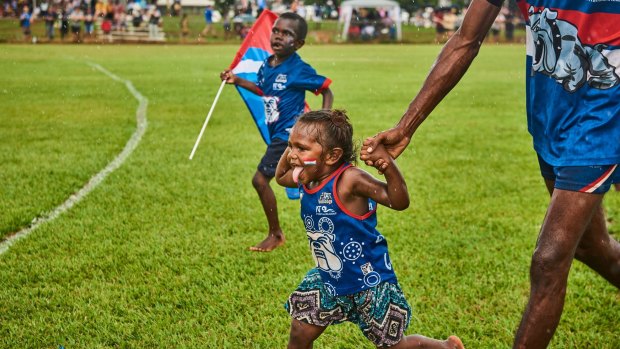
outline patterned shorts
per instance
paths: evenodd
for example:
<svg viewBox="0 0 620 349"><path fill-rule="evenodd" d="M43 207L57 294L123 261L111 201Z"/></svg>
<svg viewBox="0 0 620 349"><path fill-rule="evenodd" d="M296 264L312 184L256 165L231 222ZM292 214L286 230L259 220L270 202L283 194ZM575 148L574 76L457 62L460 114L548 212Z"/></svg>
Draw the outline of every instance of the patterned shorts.
<svg viewBox="0 0 620 349"><path fill-rule="evenodd" d="M396 284L385 282L374 287L354 294L341 296L332 296L325 287L317 269L311 269L298 287L290 296L285 307L294 319L307 323L323 327L348 321L356 324L362 331L365 336L378 347L388 347L397 344L402 338L411 318L411 310L400 287Z"/></svg>

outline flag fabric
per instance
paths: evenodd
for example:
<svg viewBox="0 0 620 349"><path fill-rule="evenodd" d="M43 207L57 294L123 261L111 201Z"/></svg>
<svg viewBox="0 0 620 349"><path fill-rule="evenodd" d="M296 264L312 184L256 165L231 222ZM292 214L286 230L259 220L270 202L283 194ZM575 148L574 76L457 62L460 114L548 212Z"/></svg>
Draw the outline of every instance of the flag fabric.
<svg viewBox="0 0 620 349"><path fill-rule="evenodd" d="M275 13L265 9L261 13L257 20L248 33L229 68L235 75L255 83L257 82L257 73L263 62L266 58L273 54L270 43L271 32L273 25L278 17ZM237 90L246 104L261 135L266 144L270 144L270 138L265 119L265 112L262 98L243 88L236 86Z"/></svg>

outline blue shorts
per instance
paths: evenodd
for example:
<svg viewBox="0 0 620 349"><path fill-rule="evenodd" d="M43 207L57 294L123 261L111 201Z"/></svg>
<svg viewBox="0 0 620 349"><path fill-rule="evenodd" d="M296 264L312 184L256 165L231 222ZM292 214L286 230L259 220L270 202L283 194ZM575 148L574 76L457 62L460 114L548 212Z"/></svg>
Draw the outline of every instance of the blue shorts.
<svg viewBox="0 0 620 349"><path fill-rule="evenodd" d="M262 173L265 177L270 178L274 178L277 166L277 165L282 155L285 151L288 145L288 141L277 138L274 138L271 142L267 147L266 151L259 164L257 170Z"/></svg>
<svg viewBox="0 0 620 349"><path fill-rule="evenodd" d="M310 270L296 290L290 296L285 307L292 317L299 321L323 327L348 321L357 325L366 337L378 347L387 347L395 345L402 339L403 335L409 324L411 316L411 309L407 302L401 289L397 284L386 282L381 283L371 288L350 295L332 296L321 279L319 271L315 268Z"/></svg>
<svg viewBox="0 0 620 349"><path fill-rule="evenodd" d="M618 164L614 165L588 166L565 166L555 167L549 164L538 155L538 158L541 174L545 179L555 181L554 188L571 191L599 194L604 194L609 190L612 183L620 183L620 169L618 169Z"/></svg>

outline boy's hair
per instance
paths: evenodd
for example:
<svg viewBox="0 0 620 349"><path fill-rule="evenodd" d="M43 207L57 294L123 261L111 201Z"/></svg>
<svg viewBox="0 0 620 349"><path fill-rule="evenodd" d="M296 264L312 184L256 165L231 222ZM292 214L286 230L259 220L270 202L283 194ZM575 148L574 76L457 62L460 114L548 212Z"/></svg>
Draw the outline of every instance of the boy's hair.
<svg viewBox="0 0 620 349"><path fill-rule="evenodd" d="M315 126L316 136L316 141L326 150L330 150L336 148L341 148L343 152L341 159L346 162L356 163L356 151L353 139L353 129L345 110L318 110L316 111L311 111L300 116L296 123Z"/></svg>
<svg viewBox="0 0 620 349"><path fill-rule="evenodd" d="M296 21L297 25L296 26L297 28L296 33L298 37L298 39L303 40L305 40L307 33L307 23L304 18L297 14L298 13L289 12L285 12L280 15L279 18L291 20Z"/></svg>

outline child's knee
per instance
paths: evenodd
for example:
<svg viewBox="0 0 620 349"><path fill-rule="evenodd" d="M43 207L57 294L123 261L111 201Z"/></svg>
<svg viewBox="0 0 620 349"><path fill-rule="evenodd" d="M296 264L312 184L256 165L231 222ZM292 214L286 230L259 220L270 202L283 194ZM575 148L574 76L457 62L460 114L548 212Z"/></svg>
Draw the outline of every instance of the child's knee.
<svg viewBox="0 0 620 349"><path fill-rule="evenodd" d="M302 347L307 347L308 344L312 342L307 333L302 326L299 325L294 322L291 325L288 348L290 349L295 348Z"/></svg>
<svg viewBox="0 0 620 349"><path fill-rule="evenodd" d="M252 179L252 184L254 188L258 190L263 189L267 186L269 185L269 178L268 178L261 173L260 172L256 172L256 173Z"/></svg>
<svg viewBox="0 0 620 349"><path fill-rule="evenodd" d="M293 319L291 325L289 341L288 349L297 348L306 348L319 336L322 331L318 331L318 329L314 329L315 326L309 325L295 319Z"/></svg>

